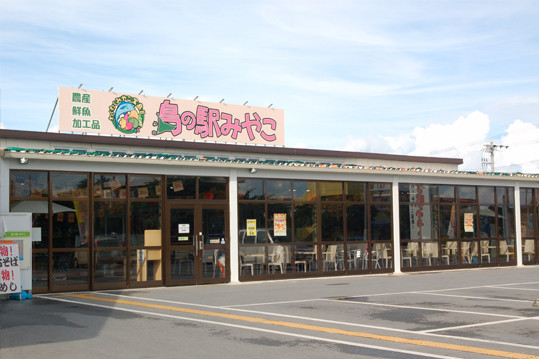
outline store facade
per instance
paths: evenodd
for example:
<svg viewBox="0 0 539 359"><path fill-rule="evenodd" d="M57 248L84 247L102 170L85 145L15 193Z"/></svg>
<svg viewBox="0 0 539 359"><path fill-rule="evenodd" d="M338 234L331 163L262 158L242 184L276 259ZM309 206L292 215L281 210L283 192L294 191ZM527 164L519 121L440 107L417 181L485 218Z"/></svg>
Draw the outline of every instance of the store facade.
<svg viewBox="0 0 539 359"><path fill-rule="evenodd" d="M316 276L403 272L423 270L538 264L539 239L539 183L536 175L458 172L459 159L417 157L225 144L172 141L150 139L0 130L0 212L32 212L33 227L41 227L42 239L33 246L33 293L201 284Z"/></svg>

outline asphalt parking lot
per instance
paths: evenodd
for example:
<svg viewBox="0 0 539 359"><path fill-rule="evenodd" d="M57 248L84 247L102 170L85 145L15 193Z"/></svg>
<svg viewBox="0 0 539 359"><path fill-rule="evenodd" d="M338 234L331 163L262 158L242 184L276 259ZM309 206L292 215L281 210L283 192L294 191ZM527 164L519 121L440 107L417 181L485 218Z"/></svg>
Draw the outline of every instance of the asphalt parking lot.
<svg viewBox="0 0 539 359"><path fill-rule="evenodd" d="M49 357L54 358L281 358L286 357L315 358L539 358L539 307L533 305L539 297L539 266L388 275L319 278L233 284L35 295L32 299L22 301L0 300L0 359Z"/></svg>

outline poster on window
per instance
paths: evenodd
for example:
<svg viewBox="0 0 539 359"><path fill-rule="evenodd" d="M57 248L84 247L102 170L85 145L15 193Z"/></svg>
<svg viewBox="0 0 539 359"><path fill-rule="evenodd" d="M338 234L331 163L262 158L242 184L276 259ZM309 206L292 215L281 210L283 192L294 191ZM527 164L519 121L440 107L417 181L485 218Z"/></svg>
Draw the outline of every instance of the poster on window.
<svg viewBox="0 0 539 359"><path fill-rule="evenodd" d="M0 243L0 294L18 293L21 292L21 282L19 260L19 248L17 244L4 244Z"/></svg>
<svg viewBox="0 0 539 359"><path fill-rule="evenodd" d="M465 213L464 216L464 226L465 232L474 232L474 225L473 221L474 215L473 213Z"/></svg>
<svg viewBox="0 0 539 359"><path fill-rule="evenodd" d="M274 236L286 236L287 229L286 218L286 213L275 213L274 216Z"/></svg>
<svg viewBox="0 0 539 359"><path fill-rule="evenodd" d="M255 236L256 234L256 219L247 219L247 236Z"/></svg>

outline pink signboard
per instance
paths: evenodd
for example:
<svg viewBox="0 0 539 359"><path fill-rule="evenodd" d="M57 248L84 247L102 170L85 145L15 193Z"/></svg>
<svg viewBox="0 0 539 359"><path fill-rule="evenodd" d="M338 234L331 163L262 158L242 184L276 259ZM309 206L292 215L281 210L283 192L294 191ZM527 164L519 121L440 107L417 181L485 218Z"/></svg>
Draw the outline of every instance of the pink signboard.
<svg viewBox="0 0 539 359"><path fill-rule="evenodd" d="M225 104L154 97L142 95L134 95L59 87L59 131L136 136L150 138L171 138L181 140L258 144L284 146L284 111L280 109Z"/></svg>

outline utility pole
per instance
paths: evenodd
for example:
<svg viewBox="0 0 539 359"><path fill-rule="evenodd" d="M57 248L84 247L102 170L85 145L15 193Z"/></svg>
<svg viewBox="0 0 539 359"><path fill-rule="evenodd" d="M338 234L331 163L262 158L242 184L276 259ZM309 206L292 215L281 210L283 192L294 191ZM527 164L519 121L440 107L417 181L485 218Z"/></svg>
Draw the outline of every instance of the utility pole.
<svg viewBox="0 0 539 359"><path fill-rule="evenodd" d="M491 140L490 144L485 144L483 149L482 150L483 153L481 161L482 163L482 169L484 170L488 170L488 166L490 165L490 172L494 172L495 170L494 159L494 152L497 150L506 149L510 146L500 145L495 145Z"/></svg>

